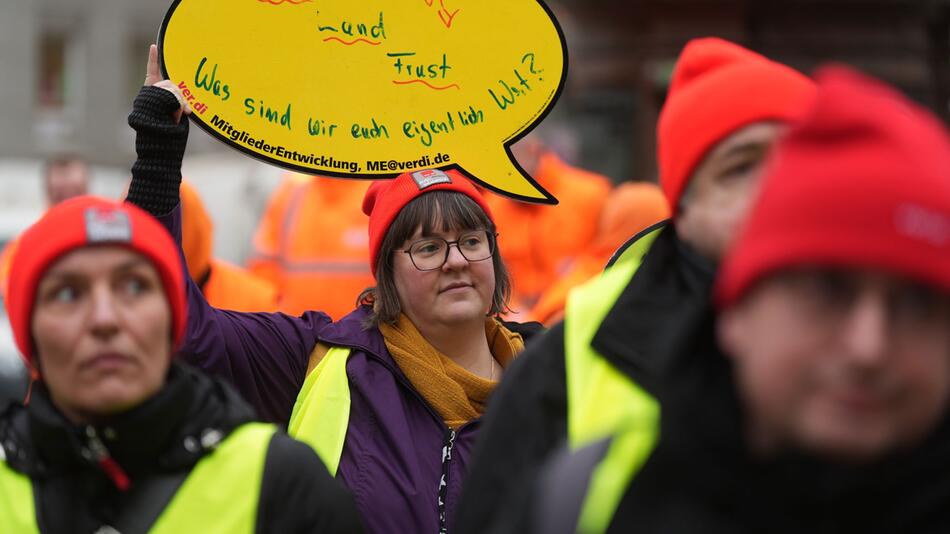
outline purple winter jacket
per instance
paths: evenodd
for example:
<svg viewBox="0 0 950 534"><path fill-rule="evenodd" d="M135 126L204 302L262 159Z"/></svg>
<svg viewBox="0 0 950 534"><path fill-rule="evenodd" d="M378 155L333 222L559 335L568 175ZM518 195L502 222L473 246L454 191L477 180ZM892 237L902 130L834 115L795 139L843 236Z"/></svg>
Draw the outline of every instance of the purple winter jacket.
<svg viewBox="0 0 950 534"><path fill-rule="evenodd" d="M309 358L317 342L352 348L347 364L351 398L351 415L337 476L353 494L367 533L435 533L446 531L445 518L451 519L461 493L462 482L480 422L472 421L453 433L410 383L389 354L379 329L362 330L361 323L369 308L359 308L334 324L323 312L307 312L298 318L279 313L242 313L211 308L196 285L188 279L187 292L188 313L187 332L179 353L188 363L230 380L265 420L286 424L304 381ZM181 207L158 219L181 244ZM440 483L444 474L446 484L440 497Z"/></svg>

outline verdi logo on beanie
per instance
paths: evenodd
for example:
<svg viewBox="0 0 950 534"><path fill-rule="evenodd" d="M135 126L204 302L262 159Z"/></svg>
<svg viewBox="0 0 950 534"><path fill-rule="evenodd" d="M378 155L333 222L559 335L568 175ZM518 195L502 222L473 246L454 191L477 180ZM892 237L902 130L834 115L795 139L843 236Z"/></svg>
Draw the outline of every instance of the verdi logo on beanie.
<svg viewBox="0 0 950 534"><path fill-rule="evenodd" d="M369 229L370 267L375 277L379 250L390 226L402 209L410 202L423 194L435 191L452 191L462 193L470 198L492 219L490 210L483 197L471 182L456 170L437 170L431 169L409 173L405 173L392 180L374 182L369 188L364 198L362 209L369 218Z"/></svg>
<svg viewBox="0 0 950 534"><path fill-rule="evenodd" d="M815 90L813 81L791 68L773 61L733 43L717 38L704 38L690 41L685 47L676 63L665 103L661 112L657 127L658 161L661 186L675 215L678 211L678 205L692 174L710 149L729 135L752 123L769 120L792 122L800 118L811 103Z"/></svg>
<svg viewBox="0 0 950 534"><path fill-rule="evenodd" d="M758 280L772 272L801 265L816 265L879 270L911 278L950 292L950 139L943 125L929 113L884 84L842 67L831 67L819 72L817 97L813 110L778 143L765 175L760 196L722 268L716 291L718 307L730 307Z"/></svg>
<svg viewBox="0 0 950 534"><path fill-rule="evenodd" d="M25 231L19 239L17 249L11 262L6 307L16 343L27 365L32 367L35 356L31 330L31 324L37 288L47 269L58 259L68 253L87 246L112 245L124 246L140 254L150 261L159 273L172 315L172 335L175 346L179 345L184 335L186 322L186 308L184 288L184 274L179 258L178 248L164 227L151 216L133 205L90 196L84 196L69 200L52 208L37 222Z"/></svg>

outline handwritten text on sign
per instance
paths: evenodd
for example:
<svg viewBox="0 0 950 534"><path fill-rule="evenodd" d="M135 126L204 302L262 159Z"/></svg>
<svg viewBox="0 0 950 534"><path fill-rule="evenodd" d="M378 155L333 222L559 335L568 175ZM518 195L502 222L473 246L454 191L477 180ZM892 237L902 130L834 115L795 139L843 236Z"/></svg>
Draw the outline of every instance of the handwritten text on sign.
<svg viewBox="0 0 950 534"><path fill-rule="evenodd" d="M378 178L424 168L456 166L491 188L520 199L538 202L554 201L513 163L506 147L540 120L557 98L564 81L566 58L562 38L553 18L540 0L177 0L167 16L160 41L162 65L168 77L180 87L195 111L193 118L207 131L256 158L304 172L332 176Z"/></svg>

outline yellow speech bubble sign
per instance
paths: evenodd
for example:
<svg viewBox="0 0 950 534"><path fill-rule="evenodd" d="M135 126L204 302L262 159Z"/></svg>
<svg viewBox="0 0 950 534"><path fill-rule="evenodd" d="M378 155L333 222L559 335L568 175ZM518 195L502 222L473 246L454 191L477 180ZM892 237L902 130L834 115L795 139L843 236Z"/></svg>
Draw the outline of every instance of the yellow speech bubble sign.
<svg viewBox="0 0 950 534"><path fill-rule="evenodd" d="M300 172L350 178L382 178L427 168L456 168L483 185L509 197L536 203L557 203L512 158L509 146L533 128L556 102L566 79L567 59L563 35L549 8L540 0L177 0L168 12L160 36L161 65L167 77L179 86L194 109L192 119L210 134L253 157Z"/></svg>

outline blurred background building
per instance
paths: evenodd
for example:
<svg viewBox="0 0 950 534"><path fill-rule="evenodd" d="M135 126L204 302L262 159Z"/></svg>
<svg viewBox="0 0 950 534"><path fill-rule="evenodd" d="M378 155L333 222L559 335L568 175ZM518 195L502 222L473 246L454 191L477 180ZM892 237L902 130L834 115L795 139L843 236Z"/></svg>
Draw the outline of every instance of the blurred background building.
<svg viewBox="0 0 950 534"><path fill-rule="evenodd" d="M894 83L947 120L950 116L950 0L549 0L568 39L570 60L568 84L556 108L540 129L547 142L568 162L604 174L616 182L656 179L654 128L675 58L684 43L692 37L714 35L734 40L806 72L829 60L848 63ZM0 0L0 245L32 222L44 210L40 174L45 157L65 152L82 154L93 166L93 192L117 197L123 190L133 156L133 134L126 124L127 110L143 79L147 46L154 41L171 0ZM184 172L203 196L216 227L215 256L242 265L250 250L252 234L270 191L278 184L282 171L240 156L193 127Z"/></svg>

